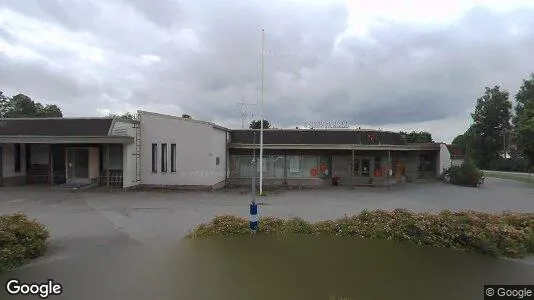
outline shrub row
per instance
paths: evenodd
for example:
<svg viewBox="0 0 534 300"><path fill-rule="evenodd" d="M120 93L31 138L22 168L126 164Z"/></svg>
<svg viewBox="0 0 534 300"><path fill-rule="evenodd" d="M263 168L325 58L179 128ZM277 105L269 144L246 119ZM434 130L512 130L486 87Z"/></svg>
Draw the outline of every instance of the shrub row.
<svg viewBox="0 0 534 300"><path fill-rule="evenodd" d="M529 253L534 253L534 213L511 213L493 214L470 211L444 211L437 214L427 213L416 213L403 209L397 209L392 211L379 210L369 211L364 211L357 215L338 219L309 223L300 218L294 218L287 220L271 217L260 218L258 234L293 234L345 236L403 241L410 241L421 245L425 245L470 251L495 256L502 256L515 258L523 257ZM244 218L228 215L215 217L211 222L202 224L191 231L186 238L200 238L216 236L250 235L248 220Z"/></svg>
<svg viewBox="0 0 534 300"><path fill-rule="evenodd" d="M25 215L18 214L8 215L0 216L0 272L14 268L19 266L27 260L42 256L46 250L49 233L43 225L33 220L28 219Z"/></svg>

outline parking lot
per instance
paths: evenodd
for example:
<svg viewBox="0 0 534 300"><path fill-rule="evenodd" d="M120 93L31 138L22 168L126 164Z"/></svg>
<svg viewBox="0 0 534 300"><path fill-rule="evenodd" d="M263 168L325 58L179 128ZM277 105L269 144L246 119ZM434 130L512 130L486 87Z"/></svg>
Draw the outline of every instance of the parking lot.
<svg viewBox="0 0 534 300"><path fill-rule="evenodd" d="M26 187L0 188L0 214L22 212L45 224L51 232L51 249L45 257L33 263L42 263L48 260L71 258L101 250L108 250L127 245L142 244L172 243L184 236L191 228L220 214L234 214L247 217L250 195L240 190L224 190L213 192L116 191L93 190L73 191L28 186ZM357 213L363 209L384 209L405 208L416 211L461 210L476 210L492 212L509 211L534 211L534 184L487 177L485 184L479 188L460 187L438 182L411 184L394 187L390 190L383 188L349 188L345 187L316 190L298 190L271 192L267 197L257 198L260 203L260 215L284 217L299 216L311 221L340 217Z"/></svg>

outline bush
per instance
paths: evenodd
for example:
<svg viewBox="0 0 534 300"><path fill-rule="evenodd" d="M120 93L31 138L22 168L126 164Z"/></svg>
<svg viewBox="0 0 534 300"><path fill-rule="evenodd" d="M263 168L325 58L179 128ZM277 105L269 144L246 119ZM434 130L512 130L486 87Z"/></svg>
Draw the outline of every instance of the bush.
<svg viewBox="0 0 534 300"><path fill-rule="evenodd" d="M483 176L483 172L478 169L471 161L467 160L460 166L452 166L444 172L444 177L449 179L447 181L453 184L458 185L464 186L477 187L482 181Z"/></svg>
<svg viewBox="0 0 534 300"><path fill-rule="evenodd" d="M358 215L332 220L321 221L311 224L299 218L286 220L270 217L260 219L259 224L258 234L280 235L305 234L325 235L334 236L348 236L362 238L382 239L398 241L408 241L416 244L470 251L493 256L522 257L529 253L534 253L534 213L511 213L493 214L470 211L444 211L438 214L424 213L416 213L403 209L397 209L392 211L380 210L369 211L365 210ZM229 216L215 217L212 222L198 226L187 237L192 238L199 238L213 236L224 236L240 234L250 234L247 220L242 218Z"/></svg>
<svg viewBox="0 0 534 300"><path fill-rule="evenodd" d="M0 216L0 272L20 266L27 260L39 257L46 251L49 233L44 226L33 220L28 219L25 215L19 214Z"/></svg>

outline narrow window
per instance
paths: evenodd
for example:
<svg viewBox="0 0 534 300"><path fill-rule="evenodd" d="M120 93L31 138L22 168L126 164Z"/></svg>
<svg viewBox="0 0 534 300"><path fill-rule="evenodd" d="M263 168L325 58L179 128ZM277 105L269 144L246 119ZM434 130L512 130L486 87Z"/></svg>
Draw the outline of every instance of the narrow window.
<svg viewBox="0 0 534 300"><path fill-rule="evenodd" d="M216 157L216 165L219 165L220 163L220 157Z"/></svg>
<svg viewBox="0 0 534 300"><path fill-rule="evenodd" d="M176 144L171 144L171 172L176 172Z"/></svg>
<svg viewBox="0 0 534 300"><path fill-rule="evenodd" d="M161 144L161 172L167 172L168 166L168 159L167 152L168 154L167 148L167 144Z"/></svg>
<svg viewBox="0 0 534 300"><path fill-rule="evenodd" d="M157 144L153 143L152 146L152 172L155 173L157 172Z"/></svg>
<svg viewBox="0 0 534 300"><path fill-rule="evenodd" d="M17 172L21 172L21 158L22 160L21 151L21 144L19 143L15 144L14 143L15 157L15 164L14 171Z"/></svg>

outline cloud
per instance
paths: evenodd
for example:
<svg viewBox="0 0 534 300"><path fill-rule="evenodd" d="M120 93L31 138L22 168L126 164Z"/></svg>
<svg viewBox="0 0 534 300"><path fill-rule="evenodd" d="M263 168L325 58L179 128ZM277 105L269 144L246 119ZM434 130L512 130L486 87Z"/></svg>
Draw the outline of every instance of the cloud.
<svg viewBox="0 0 534 300"><path fill-rule="evenodd" d="M534 9L530 6L499 6L495 9L473 5L462 6L460 1L452 1L439 13L412 0L411 6L385 9L375 14L376 7L388 7L390 2L379 0L375 8L353 1L326 1L322 2L237 0L230 4L216 0L182 1L165 0L155 5L146 0L50 1L29 0L0 2L0 88L8 94L24 93L40 101L60 104L66 116L98 115L141 109L178 114L187 113L196 118L217 121L223 125L237 128L241 123L237 104L242 98L251 103L259 103L261 84L261 28L265 28L264 66L265 115L276 127L295 127L310 121L344 120L372 127L389 127L410 130L429 129L440 140L449 141L468 126L470 111L486 85L500 85L513 95L534 64ZM258 106L246 106L256 117L260 115ZM403 13L395 18L395 10Z"/></svg>

